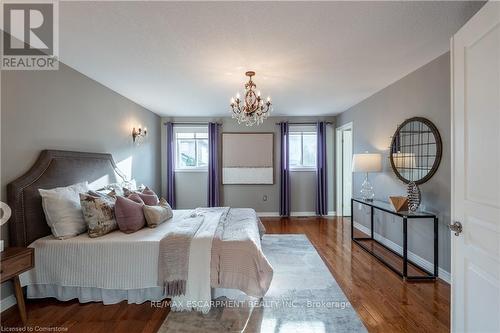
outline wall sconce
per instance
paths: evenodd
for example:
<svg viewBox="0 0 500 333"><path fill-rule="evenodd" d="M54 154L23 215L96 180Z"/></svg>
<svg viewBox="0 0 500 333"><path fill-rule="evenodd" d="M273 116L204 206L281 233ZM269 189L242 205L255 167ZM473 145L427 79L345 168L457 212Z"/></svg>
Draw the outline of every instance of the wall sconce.
<svg viewBox="0 0 500 333"><path fill-rule="evenodd" d="M132 131L132 136L134 144L135 142L140 140L145 137L146 137L147 133L147 128L141 129L140 127L137 129L134 127Z"/></svg>

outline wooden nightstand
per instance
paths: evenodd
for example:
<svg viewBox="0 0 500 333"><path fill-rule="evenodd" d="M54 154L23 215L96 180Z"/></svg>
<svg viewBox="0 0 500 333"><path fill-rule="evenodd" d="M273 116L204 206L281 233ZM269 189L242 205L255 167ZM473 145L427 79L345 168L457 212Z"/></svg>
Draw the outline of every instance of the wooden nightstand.
<svg viewBox="0 0 500 333"><path fill-rule="evenodd" d="M22 321L26 325L27 317L23 294L19 279L20 274L33 268L34 266L34 248L10 247L4 250L1 254L1 262L0 271L1 283L6 281L12 279L14 284L15 294Z"/></svg>

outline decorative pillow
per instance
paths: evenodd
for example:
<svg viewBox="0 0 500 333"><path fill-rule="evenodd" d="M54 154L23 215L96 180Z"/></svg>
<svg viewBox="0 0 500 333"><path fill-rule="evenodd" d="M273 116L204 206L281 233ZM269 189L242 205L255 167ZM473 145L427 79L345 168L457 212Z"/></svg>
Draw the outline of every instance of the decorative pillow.
<svg viewBox="0 0 500 333"><path fill-rule="evenodd" d="M153 192L153 194L136 193L138 194L138 195L146 205L153 206L155 206L159 204L159 200L157 195Z"/></svg>
<svg viewBox="0 0 500 333"><path fill-rule="evenodd" d="M153 206L154 206L158 205L160 201L159 200L157 194L146 186L141 192L137 192L146 205Z"/></svg>
<svg viewBox="0 0 500 333"><path fill-rule="evenodd" d="M112 231L117 229L117 223L114 214L114 207L116 199L102 195L96 196L92 195L93 191L89 191L88 193L80 193L80 199L83 215L88 228L88 235L93 238L102 236Z"/></svg>
<svg viewBox="0 0 500 333"><path fill-rule="evenodd" d="M150 228L154 228L164 222L173 217L173 213L170 206L164 198L162 198L157 206L144 205L143 208L144 213L147 223Z"/></svg>
<svg viewBox="0 0 500 333"><path fill-rule="evenodd" d="M127 197L137 192L135 192L135 191L127 189L128 188L123 188L122 190L124 198L125 197Z"/></svg>
<svg viewBox="0 0 500 333"><path fill-rule="evenodd" d="M134 192L125 197L137 203L144 204L144 202L141 197L140 197L138 193L136 193Z"/></svg>
<svg viewBox="0 0 500 333"><path fill-rule="evenodd" d="M45 215L47 223L51 229L52 233L56 238L63 239L73 237L86 231L87 226L83 217L80 201L79 193L84 193L88 191L88 183L84 182L65 187L60 187L52 189L38 189L42 199L42 205Z"/></svg>
<svg viewBox="0 0 500 333"><path fill-rule="evenodd" d="M146 186L142 192L144 194L152 195L156 195L156 193L150 189L150 188Z"/></svg>
<svg viewBox="0 0 500 333"><path fill-rule="evenodd" d="M139 203L132 200L128 198L117 196L115 206L115 215L118 226L121 231L127 233L132 233L139 230L144 227L146 223L142 208L145 204L143 202Z"/></svg>

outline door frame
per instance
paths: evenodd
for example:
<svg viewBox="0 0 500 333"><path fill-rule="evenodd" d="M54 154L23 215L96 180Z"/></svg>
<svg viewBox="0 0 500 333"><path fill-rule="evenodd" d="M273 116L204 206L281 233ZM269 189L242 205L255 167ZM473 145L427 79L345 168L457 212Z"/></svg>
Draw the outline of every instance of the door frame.
<svg viewBox="0 0 500 333"><path fill-rule="evenodd" d="M354 148L353 122L349 122L336 128L336 163L335 161L336 177L336 214L338 216L343 216L343 162L343 151L342 132L347 130L351 130L352 140L352 148Z"/></svg>

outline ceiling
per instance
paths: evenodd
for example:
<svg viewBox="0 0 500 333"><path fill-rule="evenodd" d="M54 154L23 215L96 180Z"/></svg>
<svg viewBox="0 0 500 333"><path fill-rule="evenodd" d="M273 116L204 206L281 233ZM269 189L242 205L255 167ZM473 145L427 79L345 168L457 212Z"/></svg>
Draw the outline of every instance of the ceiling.
<svg viewBox="0 0 500 333"><path fill-rule="evenodd" d="M66 64L161 116L228 116L230 97L243 88L245 71L253 69L257 73L254 80L264 96L272 95L275 115L296 116L338 114L449 50L449 39L481 6L483 2L340 2L60 2L60 60Z"/></svg>

